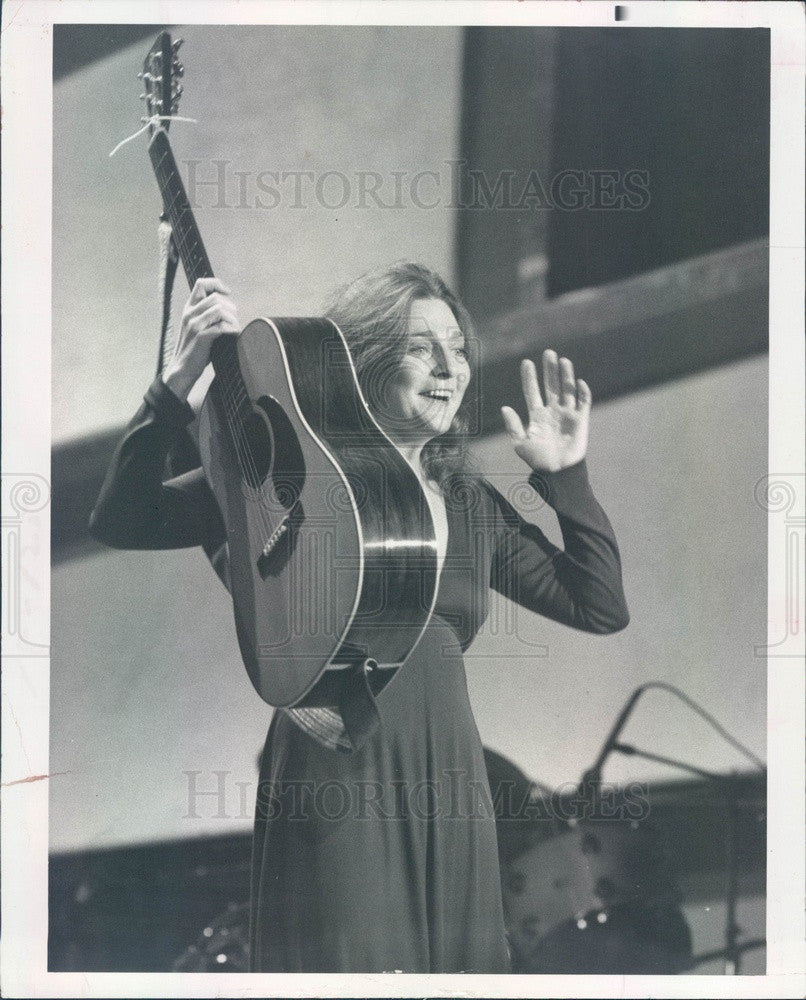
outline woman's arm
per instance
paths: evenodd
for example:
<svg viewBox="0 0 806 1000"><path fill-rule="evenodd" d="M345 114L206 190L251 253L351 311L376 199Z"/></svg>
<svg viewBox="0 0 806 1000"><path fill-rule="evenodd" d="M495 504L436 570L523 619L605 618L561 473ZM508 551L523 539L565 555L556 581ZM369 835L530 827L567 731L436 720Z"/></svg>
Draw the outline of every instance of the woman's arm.
<svg viewBox="0 0 806 1000"><path fill-rule="evenodd" d="M225 537L223 523L214 497L200 467L163 483L162 476L168 453L184 433L193 416L193 410L157 378L146 393L143 404L128 425L114 455L90 520L89 529L94 538L111 547L129 549L157 549L222 544Z"/></svg>
<svg viewBox="0 0 806 1000"><path fill-rule="evenodd" d="M489 484L484 485L493 496L500 520L491 572L491 586L520 605L559 622L592 633L612 633L625 628L630 619L623 589L619 551L610 522L594 496L589 483L585 459L556 472L533 472L528 481L556 511L563 537L564 550L553 545L538 527L524 520L511 505Z"/></svg>
<svg viewBox="0 0 806 1000"><path fill-rule="evenodd" d="M551 544L537 527L528 523L493 489L494 497L503 524L493 562L491 585L523 606L561 622L589 632L604 633L617 631L628 625L629 617L622 586L620 558L612 527L589 487L586 460L592 395L586 382L575 378L572 362L547 349L543 354L543 392L541 396L534 364L526 359L521 364L522 387L528 414L526 427L512 407L501 407L504 420L516 452L532 469L529 481L556 511L564 540L564 551Z"/></svg>
<svg viewBox="0 0 806 1000"><path fill-rule="evenodd" d="M162 478L169 452L180 441L194 415L186 397L208 364L211 345L219 335L239 333L237 310L225 286L212 277L197 281L185 306L175 352L162 375L150 387L117 448L89 523L90 532L97 540L116 548L174 548L203 545L209 554L222 546L226 537L218 506L200 467L164 482Z"/></svg>

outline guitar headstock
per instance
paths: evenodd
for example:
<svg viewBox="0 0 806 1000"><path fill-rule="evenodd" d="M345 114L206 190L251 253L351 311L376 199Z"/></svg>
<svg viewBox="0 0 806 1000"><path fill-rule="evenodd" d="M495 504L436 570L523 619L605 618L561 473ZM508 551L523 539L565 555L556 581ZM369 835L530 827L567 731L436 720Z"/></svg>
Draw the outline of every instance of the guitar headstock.
<svg viewBox="0 0 806 1000"><path fill-rule="evenodd" d="M140 96L146 103L147 117L176 114L183 89L182 84L178 82L184 70L176 55L183 42L181 38L172 42L170 34L163 30L155 41L144 60L142 72L137 75L144 85L144 91ZM170 123L166 121L161 124L167 129Z"/></svg>

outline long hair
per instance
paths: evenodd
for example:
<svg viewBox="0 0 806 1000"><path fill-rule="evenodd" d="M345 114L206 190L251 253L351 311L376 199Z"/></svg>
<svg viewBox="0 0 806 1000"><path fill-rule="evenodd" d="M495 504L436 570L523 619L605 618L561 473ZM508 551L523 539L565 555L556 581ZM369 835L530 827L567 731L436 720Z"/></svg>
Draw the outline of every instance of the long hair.
<svg viewBox="0 0 806 1000"><path fill-rule="evenodd" d="M450 475L470 470L468 435L473 404L477 363L475 338L470 315L460 300L434 271L413 262L400 262L366 273L337 291L325 305L325 314L338 325L346 339L356 368L359 384L370 409L378 413L383 411L384 386L397 369L406 353L410 307L415 300L433 298L441 300L451 309L466 340L471 379L462 402L448 430L425 445L421 454L421 463L428 478L443 486Z"/></svg>

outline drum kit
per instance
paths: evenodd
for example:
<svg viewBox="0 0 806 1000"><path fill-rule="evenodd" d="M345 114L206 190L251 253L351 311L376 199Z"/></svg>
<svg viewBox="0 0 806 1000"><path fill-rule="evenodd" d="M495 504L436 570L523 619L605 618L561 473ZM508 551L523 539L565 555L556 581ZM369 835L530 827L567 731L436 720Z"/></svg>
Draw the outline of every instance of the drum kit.
<svg viewBox="0 0 806 1000"><path fill-rule="evenodd" d="M743 953L766 946L764 938L740 940L736 918L739 878L739 811L747 781L738 775L721 775L619 744L615 738L626 717L623 712L597 761L570 795L561 796L529 780L500 755L484 751L494 800L521 803L517 809L497 815L504 909L513 972L540 974L677 974L696 970L720 960L725 974L737 974ZM681 906L683 900L669 848L669 817L663 827L649 819L649 802L640 796L630 798L629 790L602 789L601 766L609 752L622 749L695 773L713 798L722 803L724 824L725 947L693 955L691 934ZM763 807L754 819L763 821ZM499 794L506 786L509 796Z"/></svg>

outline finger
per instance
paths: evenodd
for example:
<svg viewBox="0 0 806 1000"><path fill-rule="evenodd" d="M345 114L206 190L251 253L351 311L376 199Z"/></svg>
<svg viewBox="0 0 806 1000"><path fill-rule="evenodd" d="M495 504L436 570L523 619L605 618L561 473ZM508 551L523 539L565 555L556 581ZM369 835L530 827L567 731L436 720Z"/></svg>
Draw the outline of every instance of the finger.
<svg viewBox="0 0 806 1000"><path fill-rule="evenodd" d="M554 403L559 402L560 388L560 384L558 370L558 361L556 352L550 349L546 349L543 353L543 363L544 393L547 405Z"/></svg>
<svg viewBox="0 0 806 1000"><path fill-rule="evenodd" d="M536 409L543 408L543 402L538 383L536 368L533 361L529 359L523 359L521 363L520 369L523 393L529 413Z"/></svg>
<svg viewBox="0 0 806 1000"><path fill-rule="evenodd" d="M233 326L230 322L222 321L205 329L200 335L200 339L213 339L222 335L227 335L238 336L240 333L240 329Z"/></svg>
<svg viewBox="0 0 806 1000"><path fill-rule="evenodd" d="M577 405L580 410L586 410L591 407L592 399L592 393L587 383L581 379L577 379Z"/></svg>
<svg viewBox="0 0 806 1000"><path fill-rule="evenodd" d="M227 333L240 334L241 328L239 324L235 322L230 318L223 318L219 321L212 324L203 331L199 336L205 336L211 333Z"/></svg>
<svg viewBox="0 0 806 1000"><path fill-rule="evenodd" d="M234 303L229 297L216 292L211 292L192 304L190 299L185 309L183 315L186 320L191 321L203 315L211 308L215 306L227 311L235 315L237 311Z"/></svg>
<svg viewBox="0 0 806 1000"><path fill-rule="evenodd" d="M214 304L207 309L196 319L195 324L199 332L207 332L211 326L225 324L234 330L237 326L236 320L238 318L229 310L220 304Z"/></svg>
<svg viewBox="0 0 806 1000"><path fill-rule="evenodd" d="M502 406L501 411L507 432L513 440L520 440L526 435L520 418L516 412L510 407L506 406Z"/></svg>
<svg viewBox="0 0 806 1000"><path fill-rule="evenodd" d="M214 277L203 277L196 280L193 287L193 293L197 293L209 294L213 292L218 292L229 295L231 290L220 280Z"/></svg>
<svg viewBox="0 0 806 1000"><path fill-rule="evenodd" d="M559 361L560 401L562 405L575 405L576 401L576 383L574 375L573 365L568 358L562 357Z"/></svg>
<svg viewBox="0 0 806 1000"><path fill-rule="evenodd" d="M230 294L230 290L219 280L213 277L199 278L194 284L189 301L193 303L198 302L208 295L214 292L220 292L224 294Z"/></svg>
<svg viewBox="0 0 806 1000"><path fill-rule="evenodd" d="M237 310L231 300L226 299L215 302L215 307L218 309L221 319L230 322L235 326L239 326L238 319Z"/></svg>

